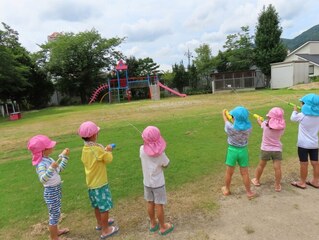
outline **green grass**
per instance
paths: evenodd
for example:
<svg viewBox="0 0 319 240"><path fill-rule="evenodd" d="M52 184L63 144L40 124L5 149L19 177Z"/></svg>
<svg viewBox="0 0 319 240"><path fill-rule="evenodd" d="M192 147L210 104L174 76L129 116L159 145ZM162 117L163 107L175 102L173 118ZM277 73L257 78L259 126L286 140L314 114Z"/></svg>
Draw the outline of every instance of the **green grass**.
<svg viewBox="0 0 319 240"><path fill-rule="evenodd" d="M214 96L210 95L196 96L196 100L202 99L208 102L196 107L178 106L175 111L165 115L166 111L159 111L157 116L147 117L157 109L153 108L154 101L142 101L131 104L101 105L49 108L42 110L23 113L23 119L13 122L1 120L0 129L20 127L36 122L45 122L51 119L66 118L71 118L86 111L89 119L91 112L107 108L108 112L113 111L124 117L126 112L140 111L146 118L138 119L129 119L100 122L101 129L98 141L104 144L116 142L117 146L113 153L114 157L113 163L108 167L108 173L111 190L115 203L121 199L132 198L143 195L141 166L139 156L139 147L142 142L140 134L135 128L142 130L148 125L157 125L168 144L166 152L171 161L171 165L165 172L167 187L169 191L179 188L182 184L186 184L209 174L214 175L224 170L224 160L226 148L226 135L223 130L224 125L221 115L222 108L232 108L240 104L236 100L232 102L226 102L229 97L241 98L242 102L251 97L252 93L240 93L240 95L224 95ZM12 147L11 151L0 151L0 170L1 174L0 183L1 188L0 207L0 225L3 229L22 225L27 229L31 224L47 219L47 211L42 199L43 189L35 172L35 168L31 165L30 154L26 149ZM87 194L84 172L80 157L83 142L76 134L76 128L72 133L67 134L60 132L54 139L59 142L52 157L56 157L63 148L67 147L71 148L71 157L66 170L61 174L63 181L63 212L82 211L91 211ZM284 108L287 127L282 140L284 147L284 158L296 156L297 125L289 121L292 108L282 101L278 101L278 97L290 97L295 104L298 100L296 95L302 95L308 91L296 92L283 90L271 92L271 95L257 93L264 102L263 104L257 104L253 101L247 103L251 112L264 116L272 106L278 106ZM249 142L250 161L252 166L257 165L259 153L262 131L251 116L253 130ZM218 107L213 104L218 101L225 101L225 104ZM157 103L169 103L176 100L165 99ZM139 106L150 106L148 110L138 109ZM15 138L19 140L19 132L13 132ZM35 131L30 137L40 133ZM102 114L100 118L109 118ZM53 120L51 128L55 128ZM190 97L185 101L191 101Z"/></svg>

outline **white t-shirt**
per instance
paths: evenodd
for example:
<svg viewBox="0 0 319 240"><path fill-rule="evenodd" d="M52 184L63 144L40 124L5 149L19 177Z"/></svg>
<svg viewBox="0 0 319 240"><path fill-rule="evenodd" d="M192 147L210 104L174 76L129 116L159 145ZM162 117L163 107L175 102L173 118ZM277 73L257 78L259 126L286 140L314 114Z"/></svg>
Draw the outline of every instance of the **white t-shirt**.
<svg viewBox="0 0 319 240"><path fill-rule="evenodd" d="M299 122L298 137L298 139L297 146L302 148L311 149L317 149L318 147L318 143L319 123L319 116L309 116L305 115L302 113L298 113L297 111L293 111L290 119L295 122Z"/></svg>
<svg viewBox="0 0 319 240"><path fill-rule="evenodd" d="M142 165L143 177L143 181L144 185L148 187L155 188L161 187L165 185L165 180L164 176L163 167L164 167L168 166L169 162L169 160L164 151L160 156L156 157L151 157L147 155L144 151L144 147L143 144L140 148L140 157Z"/></svg>

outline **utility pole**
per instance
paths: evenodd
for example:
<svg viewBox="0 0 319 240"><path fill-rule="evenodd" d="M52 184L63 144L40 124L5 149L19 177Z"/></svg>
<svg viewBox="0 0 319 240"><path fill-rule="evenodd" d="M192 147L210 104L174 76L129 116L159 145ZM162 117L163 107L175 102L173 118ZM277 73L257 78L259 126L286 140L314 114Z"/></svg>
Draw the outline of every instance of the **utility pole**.
<svg viewBox="0 0 319 240"><path fill-rule="evenodd" d="M188 58L188 67L190 67L190 58L193 57L192 54L193 53L189 51L189 50L188 48L187 53L186 51L184 55Z"/></svg>
<svg viewBox="0 0 319 240"><path fill-rule="evenodd" d="M187 70L191 69L190 68L190 58L193 57L192 54L193 53L189 51L189 50L188 48L187 53L186 51L184 55L188 58L188 65ZM188 77L189 79L189 87L191 87L191 85L190 76Z"/></svg>

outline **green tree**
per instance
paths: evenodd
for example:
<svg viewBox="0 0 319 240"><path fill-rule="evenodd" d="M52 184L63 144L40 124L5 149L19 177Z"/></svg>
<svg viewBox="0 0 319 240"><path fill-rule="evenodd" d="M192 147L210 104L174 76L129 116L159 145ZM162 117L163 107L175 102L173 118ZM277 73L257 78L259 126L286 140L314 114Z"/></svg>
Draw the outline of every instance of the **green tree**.
<svg viewBox="0 0 319 240"><path fill-rule="evenodd" d="M128 70L129 76L135 77L138 76L143 76L157 74L159 71L159 65L153 61L153 59L148 57L146 58L141 59L137 59L133 56L130 57L126 59L126 63L128 66Z"/></svg>
<svg viewBox="0 0 319 240"><path fill-rule="evenodd" d="M0 95L0 99L5 102L9 99L14 100L21 101L25 97L23 93L29 85L28 80L30 73L29 69L31 62L27 51L19 42L19 36L18 32L12 29L11 27L4 23L2 23L4 30L0 30Z"/></svg>
<svg viewBox="0 0 319 240"><path fill-rule="evenodd" d="M266 84L268 88L269 86L271 74L271 68L270 64L277 62L282 62L287 55L287 50L280 38L282 33L282 29L279 25L279 17L274 7L270 4L266 9L264 5L262 12L259 15L258 19L258 23L256 27L255 38L255 60L256 64L267 77L267 82Z"/></svg>
<svg viewBox="0 0 319 240"><path fill-rule="evenodd" d="M54 86L53 82L47 77L47 73L45 69L44 69L42 65L37 63L37 54L32 54L30 55L32 62L32 64L30 69L31 75L29 81L30 86L28 86L25 93L27 102L31 105L30 108L34 108L38 109L42 108L47 107L48 104L55 89Z"/></svg>
<svg viewBox="0 0 319 240"><path fill-rule="evenodd" d="M237 33L228 35L225 45L223 46L226 50L224 54L227 60L226 71L236 71L249 70L254 63L254 54L253 45L252 41L253 37L249 35L249 28L250 27L246 26L241 27L242 32Z"/></svg>
<svg viewBox="0 0 319 240"><path fill-rule="evenodd" d="M172 85L178 89L178 91L183 92L184 85L185 86L187 86L189 84L184 80L187 79L187 73L185 70L185 68L183 63L182 61L179 65L175 64L172 67L172 69L174 76L173 80Z"/></svg>
<svg viewBox="0 0 319 240"><path fill-rule="evenodd" d="M210 75L214 69L214 64L213 60L212 51L208 44L203 44L196 48L195 51L197 55L194 60L193 62L201 79L205 79L208 87L210 84L210 79L211 81Z"/></svg>
<svg viewBox="0 0 319 240"><path fill-rule="evenodd" d="M60 34L56 39L45 44L41 45L42 51L42 56L47 69L61 92L71 97L74 96L79 96L82 103L86 103L93 90L100 84L105 82L104 72L116 65L116 62L123 57L121 53L114 49L123 42L124 38L120 38L116 37L108 39L102 38L101 35L95 30L93 29L90 31L81 32L77 34L69 33Z"/></svg>

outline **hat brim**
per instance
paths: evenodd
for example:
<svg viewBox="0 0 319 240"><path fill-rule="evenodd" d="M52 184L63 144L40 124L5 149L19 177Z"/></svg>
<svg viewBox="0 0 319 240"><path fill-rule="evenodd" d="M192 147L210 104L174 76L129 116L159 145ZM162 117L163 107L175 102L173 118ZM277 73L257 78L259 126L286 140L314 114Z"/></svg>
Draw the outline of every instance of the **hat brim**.
<svg viewBox="0 0 319 240"><path fill-rule="evenodd" d="M244 131L250 129L251 127L251 123L246 121L245 122L236 120L236 119L235 117L234 125L233 125L236 130Z"/></svg>
<svg viewBox="0 0 319 240"><path fill-rule="evenodd" d="M319 116L319 106L311 106L307 104L304 104L301 109L301 111L304 115L313 116Z"/></svg>
<svg viewBox="0 0 319 240"><path fill-rule="evenodd" d="M153 157L157 157L159 156L165 151L166 147L166 143L164 139L160 136L160 138L155 142L145 142L144 140L144 152L149 156Z"/></svg>
<svg viewBox="0 0 319 240"><path fill-rule="evenodd" d="M273 129L278 130L280 130L285 129L286 125L284 120L274 119L276 118L270 118L268 121L268 126Z"/></svg>

